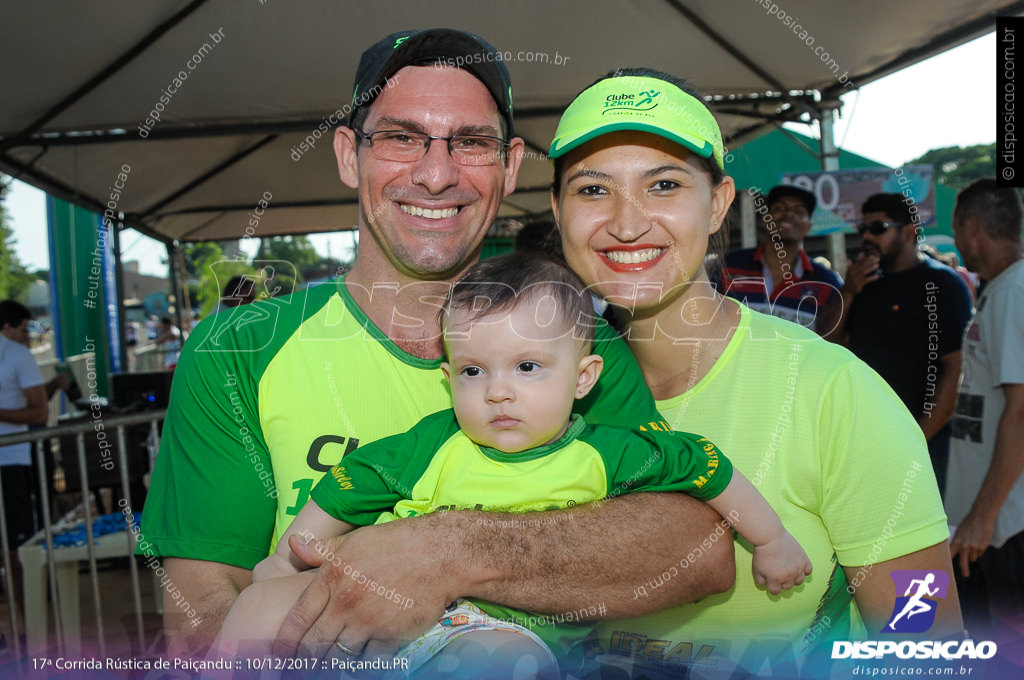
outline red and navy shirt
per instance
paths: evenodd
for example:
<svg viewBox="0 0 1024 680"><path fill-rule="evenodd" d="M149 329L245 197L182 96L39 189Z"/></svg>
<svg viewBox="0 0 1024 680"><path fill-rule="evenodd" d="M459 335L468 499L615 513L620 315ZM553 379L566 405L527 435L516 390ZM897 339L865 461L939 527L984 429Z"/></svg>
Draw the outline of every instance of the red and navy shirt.
<svg viewBox="0 0 1024 680"><path fill-rule="evenodd" d="M794 322L820 333L830 330L816 327L822 310L827 304L838 303L839 289L842 284L840 277L830 269L813 261L804 250L800 250L796 265L790 276L784 276L782 281L772 281L770 272L764 265L764 244L752 248L733 250L726 254L720 280L716 282L722 292L755 310Z"/></svg>

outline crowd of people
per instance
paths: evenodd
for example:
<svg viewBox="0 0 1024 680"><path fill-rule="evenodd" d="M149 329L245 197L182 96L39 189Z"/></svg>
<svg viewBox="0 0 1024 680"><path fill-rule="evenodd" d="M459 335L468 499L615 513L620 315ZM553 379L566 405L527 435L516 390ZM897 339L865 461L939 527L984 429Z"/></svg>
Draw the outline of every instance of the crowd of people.
<svg viewBox="0 0 1024 680"><path fill-rule="evenodd" d="M525 142L515 134L510 74L488 41L460 30L434 29L393 33L366 49L357 67L349 118L333 134L340 180L360 192L359 253L343 279L257 303L246 280L230 282L218 313L183 338L171 324L158 339L173 346L175 377L140 533L188 608L167 597L163 616L168 655L181 658L244 654L335 658L347 668L378 658L432 677L456 670L465 677L677 677L685 672L830 676L833 642L866 639L931 616L919 640L998 639L1004 630L1024 631L1024 306L1024 250L1020 196L989 178L959 193L953 217L956 247L981 284L975 296L962 275L920 249L921 226L902 194L876 194L861 206L862 251L841 277L805 252L816 196L791 185L752 195L761 244L709 258L709 238L722 229L736 194L718 124L699 92L682 78L649 68L617 68L582 89L563 114L550 146L552 223L535 226L519 240L523 253L479 261L483 238L516 181ZM904 571L949 584L945 596L898 608L895 589ZM0 412L0 422L29 422L42 382L26 374L20 405ZM19 350L0 338L0 358Z"/></svg>

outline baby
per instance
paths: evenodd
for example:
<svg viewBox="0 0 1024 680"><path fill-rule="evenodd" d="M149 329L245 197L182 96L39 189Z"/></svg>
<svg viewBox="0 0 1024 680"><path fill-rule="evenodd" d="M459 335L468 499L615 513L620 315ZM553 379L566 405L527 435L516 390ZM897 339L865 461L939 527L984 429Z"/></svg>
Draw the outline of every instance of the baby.
<svg viewBox="0 0 1024 680"><path fill-rule="evenodd" d="M683 491L711 504L754 546L754 577L774 593L800 583L812 569L808 558L760 494L709 441L694 434L640 427L636 430L588 424L572 412L574 401L587 395L601 374L603 358L591 353L595 320L584 285L567 268L539 256L509 255L481 261L454 285L441 313L446 360L441 367L451 387L454 408L428 416L407 432L379 440L351 452L316 485L309 500L283 535L275 552L254 568L254 585L243 592L230 612L213 649L220 654L265 655L286 614L313 576L287 546L290 535L330 537L364 526L444 510L471 509L500 512L520 512L559 509L633 491ZM398 652L410 671L439 664L439 653L463 658L469 644L487 650L488 663L505 658L510 665L532 664L540 675L557 675L557 661L589 630L586 626L550 623L516 610L486 602L461 599L452 604L438 624ZM359 654L338 641L342 653Z"/></svg>

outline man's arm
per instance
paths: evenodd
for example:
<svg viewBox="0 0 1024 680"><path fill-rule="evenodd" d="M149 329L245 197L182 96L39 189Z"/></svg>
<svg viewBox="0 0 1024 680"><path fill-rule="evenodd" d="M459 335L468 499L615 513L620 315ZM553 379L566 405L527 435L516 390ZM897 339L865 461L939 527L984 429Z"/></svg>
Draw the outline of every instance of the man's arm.
<svg viewBox="0 0 1024 680"><path fill-rule="evenodd" d="M8 423L31 425L45 425L49 415L45 388L42 384L22 389L26 399L26 405L19 409L0 409L0 421Z"/></svg>
<svg viewBox="0 0 1024 680"><path fill-rule="evenodd" d="M635 584L679 561L684 556L699 549L704 540L715 533L721 517L709 506L684 494L631 494L605 503L554 513L551 523L506 551L504 569L493 568L493 544L511 538L507 527L484 524L478 539L484 539L486 548L476 555L476 564L464 575L471 589L466 594L530 611L564 613L592 605L604 605L598 618L621 618L638 616L728 590L735 580L734 551L731 540L713 544L695 570L680 575L676 583L667 583L664 591L641 602L633 597ZM479 515L469 520L479 524Z"/></svg>
<svg viewBox="0 0 1024 680"><path fill-rule="evenodd" d="M955 412L962 365L962 349L965 330L973 313L973 302L970 291L956 272L946 272L944 278L935 284L938 288L938 344L929 348L937 351L939 356L938 375L928 377L937 379L931 405L931 410L921 414L918 420L926 439L930 440L949 423ZM933 323L928 327L934 331Z"/></svg>
<svg viewBox="0 0 1024 680"><path fill-rule="evenodd" d="M214 352L208 338L221 328L213 318L199 326L207 332L195 334L185 347L173 381L170 401L142 520L136 554L164 559L169 578L165 596L182 598L181 603L168 599L164 609L169 654L177 656L201 656L214 638L239 591L251 582L251 567L267 556L273 530L277 493L269 494L259 474L269 478L272 467L259 427L258 406L250 362L255 353L244 348L256 346L266 337L241 338L235 333L223 333Z"/></svg>
<svg viewBox="0 0 1024 680"><path fill-rule="evenodd" d="M721 519L710 507L683 494L640 493L565 510L524 515L471 512L440 513L363 528L320 546L291 544L298 555L313 565L322 563L318 577L289 614L279 634L274 654L291 657L300 648L303 654L322 655L344 629L344 645L356 650L372 640L367 652L383 653L432 626L449 603L459 596L474 597L529 611L560 613L596 610L596 619L637 616L727 590L735 579L732 541L709 541ZM636 585L678 563L681 557L700 550L704 557L644 598L636 598ZM395 594L390 601L366 589L368 580ZM335 559L324 560L321 553L334 553Z"/></svg>
<svg viewBox="0 0 1024 680"><path fill-rule="evenodd" d="M163 597L163 617L164 629L167 640L167 658L202 658L216 636L226 615L240 592L251 583L251 571L241 568L214 562L176 558L166 558L163 562L168 580ZM202 616L190 617L186 614L189 608L202 611ZM179 592L183 596L179 603L172 595Z"/></svg>
<svg viewBox="0 0 1024 680"><path fill-rule="evenodd" d="M951 544L952 557L960 556L959 563L962 574L969 576L969 563L978 559L990 545L996 518L1011 489L1024 470L1024 447L1020 446L1024 438L1024 384L1004 384L1005 406L999 420L994 448L993 457L978 494L968 514L957 528Z"/></svg>
<svg viewBox="0 0 1024 680"><path fill-rule="evenodd" d="M890 572L898 570L920 570L943 571L949 575L949 587L945 599L938 600L935 622L926 634L931 640L963 634L963 626L948 544L945 542L896 558L875 564L867 575L863 576L865 567L843 566L850 584L856 583L854 595L857 606L870 633L881 631L891 617L897 593Z"/></svg>
<svg viewBox="0 0 1024 680"><path fill-rule="evenodd" d="M962 352L959 350L942 355L939 360L938 376L932 409L922 414L918 419L918 423L921 427L927 440L929 440L950 421L955 411L961 367Z"/></svg>

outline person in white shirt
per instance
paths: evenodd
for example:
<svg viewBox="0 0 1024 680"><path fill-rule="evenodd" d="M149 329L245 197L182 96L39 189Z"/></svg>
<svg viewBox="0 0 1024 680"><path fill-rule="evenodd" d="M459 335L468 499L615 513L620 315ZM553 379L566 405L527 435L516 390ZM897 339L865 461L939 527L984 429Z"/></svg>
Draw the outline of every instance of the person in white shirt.
<svg viewBox="0 0 1024 680"><path fill-rule="evenodd" d="M30 425L44 425L49 415L46 385L29 347L29 322L32 316L27 308L12 300L0 301L0 435L27 431ZM31 537L35 529L32 491L34 487L31 462L31 444L27 442L0 448L0 483L2 490L8 548L12 551ZM12 554L10 561L15 587L20 589L21 580L20 563Z"/></svg>
<svg viewBox="0 0 1024 680"><path fill-rule="evenodd" d="M955 564L959 565L958 584L968 629L976 635L997 640L1017 641L1024 626L1024 446L1024 321L1024 241L1022 237L1023 207L1017 189L999 186L993 177L979 179L958 194L953 216L954 239L967 267L986 280L963 342L963 374L952 426L946 509L950 523L957 527L950 546Z"/></svg>
<svg viewBox="0 0 1024 680"><path fill-rule="evenodd" d="M42 375L28 347L28 324L32 317L28 309L13 300L0 301L0 435L27 431L29 425L45 424L48 414L46 389ZM9 546L14 549L33 533L33 507L30 491L33 487L31 476L30 444L26 442L0 448L0 469Z"/></svg>

